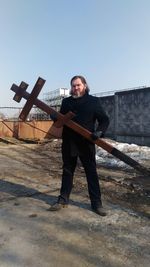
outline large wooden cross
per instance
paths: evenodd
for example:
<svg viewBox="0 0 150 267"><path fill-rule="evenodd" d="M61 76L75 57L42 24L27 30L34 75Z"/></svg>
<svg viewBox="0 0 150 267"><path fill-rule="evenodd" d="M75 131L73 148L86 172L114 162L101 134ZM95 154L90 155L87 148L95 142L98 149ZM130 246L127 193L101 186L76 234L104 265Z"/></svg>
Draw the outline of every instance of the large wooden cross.
<svg viewBox="0 0 150 267"><path fill-rule="evenodd" d="M119 150L114 147L103 139L101 138L96 139L98 140L93 141L91 138L91 132L81 126L73 121L72 118L74 117L74 113L70 112L64 115L58 112L54 109L50 107L43 102L37 98L45 82L45 80L39 77L30 95L26 90L28 86L28 84L24 82L21 82L19 86L15 84L12 85L11 90L15 92L15 95L13 99L18 102L20 102L22 98L26 99L27 101L19 116L21 120L25 121L29 113L33 106L34 105L36 106L48 114L54 116L58 119L57 120L53 125L58 129L64 125L68 126L70 128L98 146L102 148L111 154L132 167L139 172L146 176L150 177L150 170L146 168L136 161Z"/></svg>

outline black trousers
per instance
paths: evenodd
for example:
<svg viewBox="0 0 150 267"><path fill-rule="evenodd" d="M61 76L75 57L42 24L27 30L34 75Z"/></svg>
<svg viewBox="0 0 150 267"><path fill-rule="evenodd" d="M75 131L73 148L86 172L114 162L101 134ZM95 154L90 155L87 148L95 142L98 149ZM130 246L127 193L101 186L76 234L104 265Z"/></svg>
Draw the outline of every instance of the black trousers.
<svg viewBox="0 0 150 267"><path fill-rule="evenodd" d="M90 198L92 207L97 207L102 205L101 200L101 194L98 176L96 169L95 148L95 147L92 143L92 148L87 146L83 150L84 153L80 153L78 154L80 155L72 156L69 149L67 148L62 147L63 168L62 181L59 200L60 199L66 203L66 205L69 201L69 197L73 186L73 179L74 173L77 163L77 158L79 157L85 171L88 187L89 196Z"/></svg>

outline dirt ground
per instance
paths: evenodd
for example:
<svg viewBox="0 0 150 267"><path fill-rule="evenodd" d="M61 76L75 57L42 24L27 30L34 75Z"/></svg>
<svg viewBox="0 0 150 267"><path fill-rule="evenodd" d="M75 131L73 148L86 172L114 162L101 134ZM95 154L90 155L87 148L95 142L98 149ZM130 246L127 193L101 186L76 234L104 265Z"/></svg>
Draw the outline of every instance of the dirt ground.
<svg viewBox="0 0 150 267"><path fill-rule="evenodd" d="M49 205L55 201L59 191L61 179L62 165L60 149L61 140L50 140L52 141L35 144L28 144L21 142L14 144L0 143L0 213L0 267L85 267L148 267L150 262L150 210L149 206L150 202L150 185L148 177L144 177L133 170L129 171L121 169L109 169L103 166L98 166L103 202L108 212L107 217L101 217L91 211L87 190L87 185L83 169L79 162L74 179L74 185L69 206L58 212L52 212L48 211Z"/></svg>

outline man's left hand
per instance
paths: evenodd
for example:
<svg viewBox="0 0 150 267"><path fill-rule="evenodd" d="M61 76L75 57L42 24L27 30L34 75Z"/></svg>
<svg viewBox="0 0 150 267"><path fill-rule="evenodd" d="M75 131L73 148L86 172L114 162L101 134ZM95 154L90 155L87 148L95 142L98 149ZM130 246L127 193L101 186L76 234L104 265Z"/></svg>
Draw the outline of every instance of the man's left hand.
<svg viewBox="0 0 150 267"><path fill-rule="evenodd" d="M95 141L99 138L103 138L104 136L103 132L101 131L96 131L92 133L91 136L92 140Z"/></svg>

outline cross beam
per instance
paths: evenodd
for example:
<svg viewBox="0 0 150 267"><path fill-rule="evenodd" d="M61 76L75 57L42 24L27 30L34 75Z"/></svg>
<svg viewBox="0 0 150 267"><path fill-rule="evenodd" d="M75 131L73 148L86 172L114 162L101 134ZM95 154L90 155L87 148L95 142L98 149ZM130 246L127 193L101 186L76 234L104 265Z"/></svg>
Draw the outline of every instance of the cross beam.
<svg viewBox="0 0 150 267"><path fill-rule="evenodd" d="M84 128L78 124L71 120L74 116L74 113L70 112L64 115L57 111L51 107L50 107L43 102L37 98L45 82L45 80L39 77L30 95L26 90L28 86L27 84L23 82L18 86L15 84L12 85L11 90L16 93L13 99L18 102L20 102L22 98L26 99L27 101L19 117L24 121L26 120L27 116L31 109L33 105L35 105L42 110L48 114L50 114L56 117L57 119L56 123L54 123L55 127L59 128L65 125L67 126L87 139L93 143L107 151L109 153L116 157L127 164L132 167L139 172L149 177L150 177L150 170L146 168L136 161L111 145L101 138L96 139L98 140L93 141L91 138L91 132Z"/></svg>

